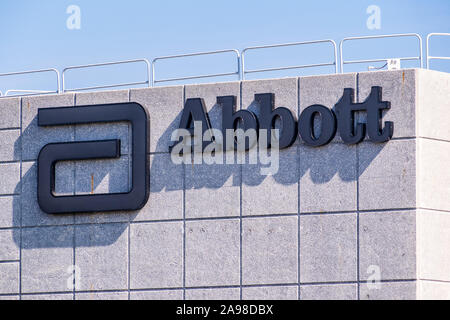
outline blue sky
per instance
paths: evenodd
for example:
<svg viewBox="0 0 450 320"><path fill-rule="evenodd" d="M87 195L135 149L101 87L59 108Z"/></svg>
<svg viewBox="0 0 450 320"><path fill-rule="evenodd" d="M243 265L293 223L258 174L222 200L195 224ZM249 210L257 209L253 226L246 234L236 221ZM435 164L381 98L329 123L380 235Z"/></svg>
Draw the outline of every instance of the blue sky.
<svg viewBox="0 0 450 320"><path fill-rule="evenodd" d="M352 36L417 32L425 38L429 32L450 32L450 0L384 0L322 0L308 1L226 0L157 1L65 0L2 0L0 6L0 35L3 43L0 52L0 73L32 69L53 67L62 70L65 66L138 58L152 59L158 56L231 48L240 50L249 46L321 39L333 39L338 43L344 37ZM248 56L248 68L272 67L299 64L327 62L332 58L328 46L310 46L310 47L270 50ZM158 65L158 77L188 76L201 73L234 71L236 66L232 54L205 58L164 62ZM145 80L145 70L144 65L126 66L71 73L67 75L67 87L75 87ZM416 56L418 47L415 39L410 39L351 43L347 45L346 59L361 59L406 56ZM13 89L52 89L52 78L48 75L29 77L11 77L0 79L0 90ZM312 69L252 75L248 78L275 77L333 72L331 66ZM71 5L77 5L81 10L81 30L69 30L65 23L69 17L65 10ZM378 5L381 10L381 28L373 30L367 28L366 22L369 16L365 11L369 5ZM450 55L450 37L433 40L433 55ZM450 62L433 62L433 67L450 72ZM358 71L367 70L367 65L347 66L346 71ZM232 80L236 77L224 77L216 80ZM411 62L404 65L413 67L418 65Z"/></svg>

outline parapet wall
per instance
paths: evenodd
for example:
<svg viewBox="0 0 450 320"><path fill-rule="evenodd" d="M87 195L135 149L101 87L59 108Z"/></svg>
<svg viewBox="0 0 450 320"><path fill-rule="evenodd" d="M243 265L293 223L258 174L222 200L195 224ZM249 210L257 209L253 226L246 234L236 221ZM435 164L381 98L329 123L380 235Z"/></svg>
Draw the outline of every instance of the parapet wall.
<svg viewBox="0 0 450 320"><path fill-rule="evenodd" d="M61 94L0 99L0 299L378 299L405 299L450 298L450 74L420 69L332 75L122 90L103 92ZM260 175L261 164L173 164L169 151L171 133L179 127L185 101L190 98L203 98L212 128L222 127L221 106L216 103L218 96L236 96L237 109L253 110L257 116L259 107L253 96L259 93L274 93L276 107L287 107L297 118L309 105L320 104L332 109L341 98L345 88L354 88L357 102L364 102L374 85L382 88L382 100L391 102L391 108L383 112L383 121L394 122L394 134L389 142L375 143L367 139L356 145L346 145L338 134L330 143L321 147L308 147L300 138L290 147L280 151L279 170L273 175ZM84 213L56 215L42 212L37 201L37 160L40 150L48 143L116 139L121 140L121 155L118 159L57 162L55 169L55 192L58 196L129 192L131 185L132 138L130 124L125 122L42 127L38 125L38 108L72 107L136 101L147 110L149 117L149 140L150 194L147 204L139 211ZM367 114L358 111L356 121L364 123Z"/></svg>

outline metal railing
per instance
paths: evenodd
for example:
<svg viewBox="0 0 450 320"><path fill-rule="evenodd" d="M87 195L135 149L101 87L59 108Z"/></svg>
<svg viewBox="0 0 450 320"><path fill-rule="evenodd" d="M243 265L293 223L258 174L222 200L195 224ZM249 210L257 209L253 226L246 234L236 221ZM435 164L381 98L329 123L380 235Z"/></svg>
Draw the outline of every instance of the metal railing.
<svg viewBox="0 0 450 320"><path fill-rule="evenodd" d="M126 86L145 85L143 84L150 86L150 62L146 59L135 59L133 60L128 60L113 62L100 63L83 65L66 67L62 73L62 92L84 91L89 90L101 89L108 88L122 87ZM134 82L115 84L97 86L89 87L85 87L69 89L66 88L66 81L65 76L67 71L77 69L82 69L95 67L115 65L135 63L138 63L143 61L146 65L147 79L146 81Z"/></svg>
<svg viewBox="0 0 450 320"><path fill-rule="evenodd" d="M450 36L450 33L431 33L427 35L426 44L427 63L427 69L430 69L430 60L450 60L450 56L430 56L429 53L430 46L429 45L430 39L434 36Z"/></svg>
<svg viewBox="0 0 450 320"><path fill-rule="evenodd" d="M335 73L338 73L337 60L337 47L335 41L328 39L323 40L317 40L300 42L269 45L260 46L248 47L243 50L241 54L241 71L242 69L241 79L244 80L246 74L273 71L281 71L285 70L307 68L311 67L330 66L335 66ZM311 64L290 66L282 67L269 68L248 70L245 69L245 53L251 50L255 50L271 48L284 47L304 45L311 44L316 44L319 43L331 43L334 49L334 62L324 63Z"/></svg>
<svg viewBox="0 0 450 320"><path fill-rule="evenodd" d="M370 36L352 37L344 38L340 43L340 70L342 74L344 71L344 65L347 64L368 63L373 62L385 62L390 58L377 59L355 60L345 61L343 54L343 46L344 42L348 41L357 40L362 40L383 38L404 37L414 37L418 39L419 43L419 55L412 57L402 57L396 59L405 60L420 60L420 68L424 67L423 66L423 62L422 51L423 50L422 43L422 39L420 35L415 33L408 33L406 34L380 35Z"/></svg>
<svg viewBox="0 0 450 320"><path fill-rule="evenodd" d="M225 50L221 50L204 52L185 54L167 56L157 57L153 59L152 64L152 85L153 87L156 83L187 80L205 78L225 76L237 75L240 80L240 54L238 50L234 49L227 49ZM231 72L198 75L194 76L189 76L174 78L156 79L156 75L155 66L157 61L170 59L183 58L187 57L207 55L220 54L221 53L235 53L237 61L237 71Z"/></svg>
<svg viewBox="0 0 450 320"><path fill-rule="evenodd" d="M13 72L5 73L0 74L0 77L13 76L29 74L50 72L55 73L56 77L56 90L51 91L37 90L8 90L4 95L0 93L0 97L5 97L9 95L9 93L14 92L22 93L21 96L43 94L60 93L60 74L58 70L54 68L51 68L47 69L42 69L26 71Z"/></svg>
<svg viewBox="0 0 450 320"><path fill-rule="evenodd" d="M56 89L52 91L38 90L9 89L4 93L0 91L0 97L58 93L119 87L140 85L155 86L156 83L225 76L235 75L241 80L245 79L246 74L307 68L313 67L330 66L334 65L335 73L344 73L344 65L351 64L378 62L386 62L390 58L357 60L344 60L344 43L349 41L385 38L402 37L414 37L418 39L419 48L419 52L418 56L396 58L400 60L418 60L422 69L424 62L422 39L419 34L413 33L406 33L404 34L381 35L354 37L345 38L339 43L340 60L338 64L337 51L337 46L335 41L329 39L279 44L250 47L245 48L240 52L235 49L222 50L176 55L158 57L153 59L151 63L146 59L139 59L74 66L68 67L63 70L61 77L58 70L54 68L15 72L6 73L0 74L1 77L38 73L53 72L56 76ZM287 66L248 70L245 67L246 55L249 51L273 48L305 45L319 43L328 43L332 44L334 57L334 61L322 63ZM89 68L114 65L129 64L131 63L144 63L146 67L146 80L142 81L96 86L78 88L66 89L66 74L69 70ZM157 79L156 74L156 63L161 60L191 57L195 56L212 55L223 53L234 53L236 61L237 71L203 74L199 75L169 78ZM429 70L431 60L450 60L450 56L434 56L430 55L430 39L435 36L450 36L450 33L431 33L427 35L426 46L426 66ZM373 70L381 69L385 66L379 68L373 67L369 69ZM339 64L340 70L337 69Z"/></svg>

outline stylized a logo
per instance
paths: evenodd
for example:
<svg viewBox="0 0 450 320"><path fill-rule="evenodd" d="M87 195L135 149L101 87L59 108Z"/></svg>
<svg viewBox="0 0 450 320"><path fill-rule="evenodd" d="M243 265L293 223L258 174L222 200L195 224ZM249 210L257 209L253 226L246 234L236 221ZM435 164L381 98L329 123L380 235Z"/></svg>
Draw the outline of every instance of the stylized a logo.
<svg viewBox="0 0 450 320"><path fill-rule="evenodd" d="M86 212L94 212L138 210L146 204L149 194L148 133L148 116L145 110L139 103L120 103L118 104L110 104L74 107L48 108L38 110L38 126L53 126L94 123L121 122L126 121L131 123L132 131L132 186L130 191L126 193L65 196L54 196L55 178L55 163L59 161L116 158L120 157L120 140L112 140L77 142L52 143L44 146L39 153L38 162L38 204L44 212L55 214Z"/></svg>

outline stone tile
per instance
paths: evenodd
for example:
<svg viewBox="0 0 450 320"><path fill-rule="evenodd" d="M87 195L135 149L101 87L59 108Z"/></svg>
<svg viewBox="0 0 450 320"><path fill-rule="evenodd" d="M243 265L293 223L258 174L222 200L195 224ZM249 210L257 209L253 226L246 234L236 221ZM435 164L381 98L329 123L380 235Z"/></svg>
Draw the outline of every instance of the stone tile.
<svg viewBox="0 0 450 320"><path fill-rule="evenodd" d="M129 154L129 145L130 147L129 137L131 137L131 128L128 122L122 122L120 123L98 123L86 125L79 125L75 126L75 140L79 141L96 140L121 139L121 155ZM115 91L108 91L90 92L76 93L75 100L77 106L88 105L108 104L113 103L129 102L129 90L117 90Z"/></svg>
<svg viewBox="0 0 450 320"><path fill-rule="evenodd" d="M150 116L150 152L169 152L169 147L172 143L170 139L173 131L179 127L183 105L183 96L184 86L171 86L169 87L160 87L140 89L132 89L130 93L130 102L136 102L141 104L147 111Z"/></svg>
<svg viewBox="0 0 450 320"><path fill-rule="evenodd" d="M260 164L246 164L242 165L242 215L246 216L251 215L281 214L298 213L298 192L299 170L299 155L297 146L292 146L291 148L279 151L279 169L275 174L266 176L261 174L261 167L268 167Z"/></svg>
<svg viewBox="0 0 450 320"><path fill-rule="evenodd" d="M306 215L300 217L300 281L303 283L322 282L357 281L357 227L356 214L323 214L321 215Z"/></svg>
<svg viewBox="0 0 450 320"><path fill-rule="evenodd" d="M340 143L334 143L318 148L313 148L305 146L300 146L300 212L319 212L342 211L356 211L357 207L357 166L356 147L347 145Z"/></svg>
<svg viewBox="0 0 450 320"><path fill-rule="evenodd" d="M20 153L21 151L19 135L20 137L20 130L0 130L0 162L5 161L20 161Z"/></svg>
<svg viewBox="0 0 450 320"><path fill-rule="evenodd" d="M184 174L183 165L174 164L170 158L170 154L155 154L150 156L150 193L148 202L140 211L134 214L132 220L137 221L164 220L167 219L181 219L183 216L183 196Z"/></svg>
<svg viewBox="0 0 450 320"><path fill-rule="evenodd" d="M183 290L153 290L149 291L132 291L130 295L130 299L133 300L182 300L183 298Z"/></svg>
<svg viewBox="0 0 450 320"><path fill-rule="evenodd" d="M450 181L450 142L441 141L426 139L417 139L417 207L446 211L450 210L450 184L447 182Z"/></svg>
<svg viewBox="0 0 450 320"><path fill-rule="evenodd" d="M281 78L283 79L256 80L242 81L241 85L242 93L242 109L249 109L259 116L259 107L254 100L254 95L264 93L273 93L275 96L275 108L280 107L288 108L294 115L298 115L298 78Z"/></svg>
<svg viewBox="0 0 450 320"><path fill-rule="evenodd" d="M21 108L20 103L21 105L21 98L0 98L0 129L11 128L19 128L20 126Z"/></svg>
<svg viewBox="0 0 450 320"><path fill-rule="evenodd" d="M130 234L130 257L131 261L130 270L130 284L132 289L182 287L183 283L183 224L180 222L157 222L159 223L137 224L132 224Z"/></svg>
<svg viewBox="0 0 450 320"><path fill-rule="evenodd" d="M299 111L300 113L308 107L312 105L318 104L334 110L334 107L342 97L345 88L354 88L356 94L356 73L346 73L348 74L330 75L324 75L301 77L299 79ZM338 142L342 141L338 131L332 142ZM316 124L315 129L316 134L320 134L320 126Z"/></svg>
<svg viewBox="0 0 450 320"><path fill-rule="evenodd" d="M62 225L68 224L72 224L74 220L73 214L55 215L47 214L40 209L37 200L37 164L34 162L22 162L22 195L20 198L21 202L22 222L22 226ZM74 189L74 166L70 162L64 165L56 166L55 183L55 192L58 194L70 194Z"/></svg>
<svg viewBox="0 0 450 320"><path fill-rule="evenodd" d="M192 98L203 98L205 105L212 128L222 130L222 109L217 103L217 97L222 96L236 96L236 109L239 109L240 97L240 82L226 82L222 83L217 83L193 85L185 85L185 100Z"/></svg>
<svg viewBox="0 0 450 320"><path fill-rule="evenodd" d="M0 163L0 177L2 178L0 181L0 195L12 195L17 193L17 187L20 181L20 163Z"/></svg>
<svg viewBox="0 0 450 320"><path fill-rule="evenodd" d="M448 118L450 105L450 78L448 73L422 69L417 69L417 88L418 92L417 96L416 114L417 136L445 140L450 142L450 128L448 125L448 121L442 121L443 116Z"/></svg>
<svg viewBox="0 0 450 320"><path fill-rule="evenodd" d="M185 164L186 184L186 218L211 217L240 216L240 196L241 174L241 167L237 164L227 164L225 160L225 154L223 164Z"/></svg>
<svg viewBox="0 0 450 320"><path fill-rule="evenodd" d="M27 293L60 292L71 292L72 288L68 285L70 279L74 261L73 256L73 245L74 231L72 226L65 226L61 227L49 227L27 228L22 230L22 292Z"/></svg>
<svg viewBox="0 0 450 320"><path fill-rule="evenodd" d="M240 300L240 288L208 288L206 289L186 289L186 300Z"/></svg>
<svg viewBox="0 0 450 320"><path fill-rule="evenodd" d="M128 292L91 292L87 293L76 293L75 296L75 300L128 300Z"/></svg>
<svg viewBox="0 0 450 320"><path fill-rule="evenodd" d="M105 104L129 102L129 89L124 90L103 91L91 92L81 92L75 94L75 101L77 106L90 105Z"/></svg>
<svg viewBox="0 0 450 320"><path fill-rule="evenodd" d="M298 279L297 275L298 263L298 221L297 217L269 217L265 218L247 218L242 221L242 280L244 285L253 284L297 283Z"/></svg>
<svg viewBox="0 0 450 320"><path fill-rule="evenodd" d="M419 288L418 299L425 300L450 300L450 282L427 281L420 280L418 284Z"/></svg>
<svg viewBox="0 0 450 320"><path fill-rule="evenodd" d="M268 286L266 287L244 287L242 290L242 296L243 300L298 300L298 286Z"/></svg>
<svg viewBox="0 0 450 320"><path fill-rule="evenodd" d="M371 277L372 273L369 267L374 266L380 268L381 280L408 279L414 279L416 276L416 215L415 211L398 211L394 212L376 212L360 213L359 230L360 246L359 250L360 260L360 280L366 280Z"/></svg>
<svg viewBox="0 0 450 320"><path fill-rule="evenodd" d="M102 160L92 160L76 162L75 171L76 169L75 178L76 184L75 186L77 195L90 194L103 194L127 192L131 189L131 166L129 156L123 156L118 159ZM111 212L87 213L79 214L75 215L75 223L93 223L116 222L124 222L129 220L130 212L117 211L119 212Z"/></svg>
<svg viewBox="0 0 450 320"><path fill-rule="evenodd" d="M5 228L16 227L20 226L21 213L20 212L20 196L2 196L0 199L0 228Z"/></svg>
<svg viewBox="0 0 450 320"><path fill-rule="evenodd" d="M65 294L38 294L26 295L22 295L22 300L73 300L73 295L72 293L69 293Z"/></svg>
<svg viewBox="0 0 450 320"><path fill-rule="evenodd" d="M300 294L301 300L357 300L358 298L357 294L358 288L357 284L329 284L325 285L304 285L300 286Z"/></svg>
<svg viewBox="0 0 450 320"><path fill-rule="evenodd" d="M416 281L402 281L400 282L384 282L380 283L379 288L371 288L366 285L368 284L361 284L360 289L360 299L363 300L416 300Z"/></svg>
<svg viewBox="0 0 450 320"><path fill-rule="evenodd" d="M369 96L372 86L378 86L382 87L382 101L391 101L391 109L383 111L383 121L394 121L394 138L407 137L414 137L416 134L416 110L417 94L416 90L417 76L417 69L408 69L410 70L386 71L377 71L358 73L358 99L361 103Z"/></svg>
<svg viewBox="0 0 450 320"><path fill-rule="evenodd" d="M75 227L75 261L80 270L81 276L81 284L76 284L77 291L98 290L119 290L128 289L128 239L127 224L118 224L83 225Z"/></svg>
<svg viewBox="0 0 450 320"><path fill-rule="evenodd" d="M234 220L191 221L186 222L186 286L192 287L230 285L239 285L240 281L240 220Z"/></svg>
<svg viewBox="0 0 450 320"><path fill-rule="evenodd" d="M20 255L20 238L18 235L20 231L11 229L0 230L0 261L18 260Z"/></svg>
<svg viewBox="0 0 450 320"><path fill-rule="evenodd" d="M13 262L15 263L0 263L0 294L19 294L19 263Z"/></svg>
<svg viewBox="0 0 450 320"><path fill-rule="evenodd" d="M4 295L0 296L0 301L5 301L9 300L13 301L16 300L20 300L20 296L18 295Z"/></svg>
<svg viewBox="0 0 450 320"><path fill-rule="evenodd" d="M383 209L404 208L414 208L416 205L416 140L395 140L384 144L362 143L358 146L359 164L359 210Z"/></svg>
<svg viewBox="0 0 450 320"><path fill-rule="evenodd" d="M417 251L418 275L419 279L437 280L450 282L450 251L448 247L450 242L450 212L441 212L421 209L417 211L417 224L416 228L418 233L417 240Z"/></svg>
<svg viewBox="0 0 450 320"><path fill-rule="evenodd" d="M74 126L62 126L40 127L37 126L37 116L39 108L64 107L69 107L74 105L74 94L70 93L70 94L53 95L31 96L22 98L22 160L36 160L40 151L45 144L57 142L70 142L74 140Z"/></svg>

